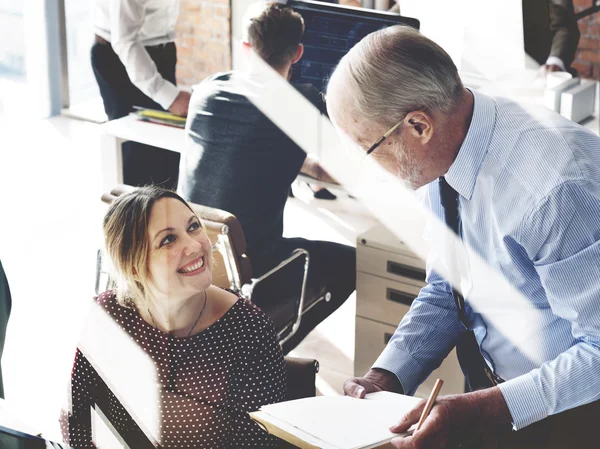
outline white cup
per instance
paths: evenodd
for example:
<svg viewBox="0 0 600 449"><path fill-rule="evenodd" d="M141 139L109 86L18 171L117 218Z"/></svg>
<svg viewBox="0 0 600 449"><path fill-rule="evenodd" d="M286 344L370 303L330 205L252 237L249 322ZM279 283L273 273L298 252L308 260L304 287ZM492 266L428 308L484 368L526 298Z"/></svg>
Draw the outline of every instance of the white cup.
<svg viewBox="0 0 600 449"><path fill-rule="evenodd" d="M572 75L568 72L561 71L563 72L551 72L547 73L546 78L546 88L551 89L555 87L572 78Z"/></svg>

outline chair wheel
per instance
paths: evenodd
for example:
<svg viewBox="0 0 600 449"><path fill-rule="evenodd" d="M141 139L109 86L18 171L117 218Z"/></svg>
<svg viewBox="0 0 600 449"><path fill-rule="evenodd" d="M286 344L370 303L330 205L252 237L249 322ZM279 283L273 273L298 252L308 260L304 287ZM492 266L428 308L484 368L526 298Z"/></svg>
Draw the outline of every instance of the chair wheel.
<svg viewBox="0 0 600 449"><path fill-rule="evenodd" d="M325 296L325 301L328 302L331 300L331 293L329 292L327 292Z"/></svg>

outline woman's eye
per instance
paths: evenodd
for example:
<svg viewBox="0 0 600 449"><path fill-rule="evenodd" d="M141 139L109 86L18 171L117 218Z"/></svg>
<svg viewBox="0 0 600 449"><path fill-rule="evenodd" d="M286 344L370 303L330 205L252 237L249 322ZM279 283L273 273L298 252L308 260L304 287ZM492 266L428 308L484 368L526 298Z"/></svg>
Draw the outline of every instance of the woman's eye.
<svg viewBox="0 0 600 449"><path fill-rule="evenodd" d="M201 227L199 222L194 222L189 226L188 231L189 232L198 230Z"/></svg>
<svg viewBox="0 0 600 449"><path fill-rule="evenodd" d="M159 246L161 247L165 245L169 244L175 241L175 237L173 234L169 234L161 241Z"/></svg>

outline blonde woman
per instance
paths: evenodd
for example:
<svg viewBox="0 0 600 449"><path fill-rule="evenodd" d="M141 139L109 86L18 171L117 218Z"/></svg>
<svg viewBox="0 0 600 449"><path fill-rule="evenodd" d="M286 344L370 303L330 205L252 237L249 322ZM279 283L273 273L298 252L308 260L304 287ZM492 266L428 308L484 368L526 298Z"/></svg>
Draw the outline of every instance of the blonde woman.
<svg viewBox="0 0 600 449"><path fill-rule="evenodd" d="M128 337L126 342L110 349L117 351L132 341L151 362L151 366L131 362L116 371L126 379L142 379L149 369L156 372L156 391L150 408L156 408L157 423L136 422L146 435L152 434L152 445L165 448L201 448L276 447L278 443L249 419L248 414L266 404L283 400L286 388L284 362L273 324L257 307L233 293L211 285L213 263L210 243L200 220L185 201L174 192L155 187L144 187L118 198L111 206L104 219L104 230L107 252L113 264L117 289L103 293L97 299L99 306ZM109 391L118 381L107 381L102 374L116 368L101 366L102 357L86 357L85 347L78 348L72 374L70 407L63 417L63 432L66 442L76 449L95 447L89 408L95 404L105 404L102 411L122 438L135 444L141 433L130 416L140 417L144 412L122 402L121 394ZM97 335L96 346L107 340L106 335Z"/></svg>

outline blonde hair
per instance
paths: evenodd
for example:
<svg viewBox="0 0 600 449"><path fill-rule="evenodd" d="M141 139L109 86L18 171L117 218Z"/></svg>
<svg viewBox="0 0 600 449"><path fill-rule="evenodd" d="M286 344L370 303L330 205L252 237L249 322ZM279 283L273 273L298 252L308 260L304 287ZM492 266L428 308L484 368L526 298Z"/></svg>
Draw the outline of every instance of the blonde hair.
<svg viewBox="0 0 600 449"><path fill-rule="evenodd" d="M151 210L154 204L162 198L172 198L180 201L194 212L188 203L175 192L154 186L140 187L132 192L120 196L111 205L104 218L103 225L106 252L111 262L111 279L116 285L116 294L118 303L127 307L137 306L144 301L147 293L148 279L147 264L149 244L148 225Z"/></svg>

